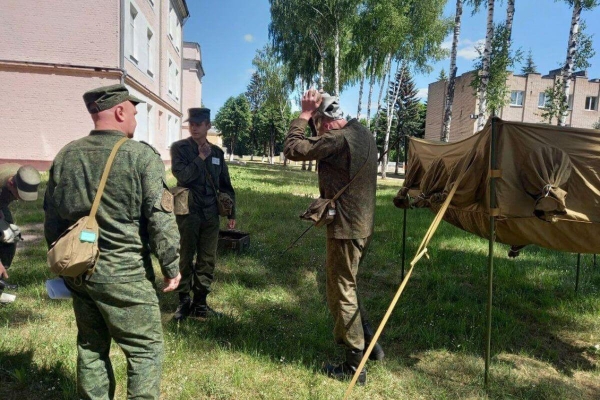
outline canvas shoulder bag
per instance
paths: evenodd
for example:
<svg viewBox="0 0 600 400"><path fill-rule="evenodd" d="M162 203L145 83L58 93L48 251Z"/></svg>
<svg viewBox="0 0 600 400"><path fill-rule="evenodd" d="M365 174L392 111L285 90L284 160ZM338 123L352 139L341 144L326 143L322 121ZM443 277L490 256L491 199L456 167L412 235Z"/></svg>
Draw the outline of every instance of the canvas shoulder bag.
<svg viewBox="0 0 600 400"><path fill-rule="evenodd" d="M78 277L85 273L90 276L94 273L96 263L99 257L99 249L98 245L99 229L96 219L96 215L102 196L110 170L117 152L120 147L129 138L125 137L116 143L111 152L103 172L99 186L89 215L81 218L67 229L51 246L47 254L47 262L50 269L55 274L68 277Z"/></svg>
<svg viewBox="0 0 600 400"><path fill-rule="evenodd" d="M336 201L350 185L362 171L367 163L368 162L371 150L371 145L369 148L365 161L359 170L347 185L338 191L332 199L325 199L320 197L314 200L304 212L300 216L301 219L313 223L315 227L319 227L330 224L334 220L336 213Z"/></svg>
<svg viewBox="0 0 600 400"><path fill-rule="evenodd" d="M219 213L219 215L223 217L227 217L231 216L233 209L234 203L232 198L226 193L221 192L216 189L214 182L208 170L206 170L206 176L213 188L217 196L217 202Z"/></svg>

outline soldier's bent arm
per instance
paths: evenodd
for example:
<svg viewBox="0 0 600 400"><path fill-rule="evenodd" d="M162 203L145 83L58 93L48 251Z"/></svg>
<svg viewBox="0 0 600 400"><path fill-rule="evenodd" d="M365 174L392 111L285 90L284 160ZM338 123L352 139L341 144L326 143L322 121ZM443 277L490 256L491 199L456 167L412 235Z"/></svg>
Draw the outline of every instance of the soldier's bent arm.
<svg viewBox="0 0 600 400"><path fill-rule="evenodd" d="M192 162L188 162L179 145L174 144L171 148L172 172L174 176L180 184L186 185L194 181L199 176L205 174L205 165L203 160L198 156L195 157Z"/></svg>
<svg viewBox="0 0 600 400"><path fill-rule="evenodd" d="M54 178L54 167L52 166L49 172L49 178L45 194L43 207L45 212L44 227L44 233L47 244L48 247L58 239L58 238L69 226L67 222L60 218L57 208L54 201L53 196L56 185Z"/></svg>
<svg viewBox="0 0 600 400"><path fill-rule="evenodd" d="M219 177L219 190L229 195L233 202L233 206L231 216L230 214L229 219L235 219L236 209L235 192L231 182L229 173L227 165L224 160L222 156L220 161L222 165L221 173Z"/></svg>
<svg viewBox="0 0 600 400"><path fill-rule="evenodd" d="M291 124L290 128L284 142L284 154L286 158L295 161L299 161L320 160L332 155L338 153L344 149L345 143L343 136L334 134L327 133L321 136L307 138L304 133L309 121L302 119L295 119Z"/></svg>
<svg viewBox="0 0 600 400"><path fill-rule="evenodd" d="M164 276L171 279L177 276L179 272L179 232L177 228L172 208L172 199L167 187L164 165L157 154L153 153L146 166L142 166L142 205L144 215L147 219L148 234L150 242L150 249L157 258Z"/></svg>

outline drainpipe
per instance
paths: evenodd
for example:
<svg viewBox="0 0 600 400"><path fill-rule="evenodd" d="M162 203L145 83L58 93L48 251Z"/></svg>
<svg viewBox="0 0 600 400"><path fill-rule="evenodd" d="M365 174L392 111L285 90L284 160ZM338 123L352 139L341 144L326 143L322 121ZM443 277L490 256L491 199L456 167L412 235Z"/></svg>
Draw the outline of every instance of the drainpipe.
<svg viewBox="0 0 600 400"><path fill-rule="evenodd" d="M119 60L119 64L121 72L121 77L120 82L123 86L125 84L125 80L127 73L124 67L125 45L125 0L120 0L120 12L121 16L120 21L120 37Z"/></svg>

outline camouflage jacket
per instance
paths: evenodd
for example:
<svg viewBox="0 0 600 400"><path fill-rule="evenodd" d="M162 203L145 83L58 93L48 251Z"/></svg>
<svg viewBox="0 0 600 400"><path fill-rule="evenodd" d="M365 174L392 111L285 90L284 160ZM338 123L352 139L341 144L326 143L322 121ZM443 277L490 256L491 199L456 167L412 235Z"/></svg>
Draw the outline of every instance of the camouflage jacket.
<svg viewBox="0 0 600 400"><path fill-rule="evenodd" d="M177 181L178 186L189 188L191 195L189 201L190 213L202 213L207 220L211 216L218 215L218 211L216 195L209 180L205 177L209 172L216 189L228 194L234 202L232 213L229 219L235 219L235 193L232 186L227 166L224 159L224 152L217 146L211 144L211 155L204 160L200 158L197 144L190 137L173 143L171 149L172 172Z"/></svg>
<svg viewBox="0 0 600 400"><path fill-rule="evenodd" d="M157 151L147 144L128 139L120 148L116 156L109 175L96 217L99 227L99 239L100 257L90 281L102 283L129 282L146 278L153 280L154 276L150 254L154 253L158 259L163 275L170 278L177 276L179 269L179 235L172 209L172 197L167 189L164 166ZM118 131L92 130L90 135L70 143L59 152L51 167L44 202L45 215L44 232L49 246L72 224L89 213L109 155L116 142L125 135Z"/></svg>
<svg viewBox="0 0 600 400"><path fill-rule="evenodd" d="M21 165L14 163L9 163L0 165L0 211L2 211L6 220L12 223L14 222L8 206L12 202L16 200L15 196L10 192L7 186L8 179L16 174Z"/></svg>
<svg viewBox="0 0 600 400"><path fill-rule="evenodd" d="M356 176L354 180L338 199L336 203L336 215L333 222L327 225L327 238L350 239L365 238L371 235L373 231L376 194L377 166L377 151L374 140L370 132L355 119L350 120L342 129L334 130L317 137L306 137L304 132L307 126L307 121L302 119L295 119L291 124L288 134L285 139L284 148L284 154L288 159L298 161L317 160L320 197L327 199L331 199Z"/></svg>

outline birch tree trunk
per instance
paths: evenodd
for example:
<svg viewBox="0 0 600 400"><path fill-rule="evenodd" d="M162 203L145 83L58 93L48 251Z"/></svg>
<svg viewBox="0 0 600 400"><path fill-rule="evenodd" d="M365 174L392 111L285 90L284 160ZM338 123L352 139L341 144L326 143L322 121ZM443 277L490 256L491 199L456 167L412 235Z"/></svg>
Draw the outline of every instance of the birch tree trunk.
<svg viewBox="0 0 600 400"><path fill-rule="evenodd" d="M386 58L383 77L381 80L380 90L379 92L377 104L377 112L375 117L373 133L374 138L376 139L377 124L379 120L380 116L379 110L381 105L381 100L384 88L385 82L385 78L391 71L391 55L388 55ZM388 83L390 78L388 76Z"/></svg>
<svg viewBox="0 0 600 400"><path fill-rule="evenodd" d="M507 41L509 42L511 41L512 33L512 29L515 10L515 0L508 0L507 3L506 25L507 35Z"/></svg>
<svg viewBox="0 0 600 400"><path fill-rule="evenodd" d="M450 67L448 85L446 94L445 105L444 120L441 141L445 142L449 142L452 116L452 109L455 87L456 82L457 66L456 67L457 50L461 27L461 22L463 6L463 0L456 0L456 8L454 29L451 53Z"/></svg>
<svg viewBox="0 0 600 400"><path fill-rule="evenodd" d="M364 84L365 79L366 75L366 69L367 65L365 60L365 64L362 66L361 71L361 77L359 89L358 104L357 114L356 118L359 122L360 121L362 105L362 100Z"/></svg>
<svg viewBox="0 0 600 400"><path fill-rule="evenodd" d="M388 100L386 106L386 132L383 147L383 156L381 168L381 174L382 180L386 178L389 150L389 142L391 127L393 120L394 106L398 99L404 77L404 73L406 65L402 64L402 70L399 62L394 77L398 78L398 72L401 71L400 79L396 79L396 83L397 83L392 94L388 92ZM388 80L388 87L390 86L391 80L391 67L390 70L390 74Z"/></svg>
<svg viewBox="0 0 600 400"><path fill-rule="evenodd" d="M481 75L481 81L478 93L479 103L477 126L478 131L484 127L486 121L487 103L486 99L487 95L487 88L489 80L489 72L491 52L491 47L494 31L493 21L494 5L494 0L488 0L487 9L488 14L487 17L487 22L486 41L483 55Z"/></svg>
<svg viewBox="0 0 600 400"><path fill-rule="evenodd" d="M562 81L564 97L565 101L568 102L570 88L574 65L574 57L577 47L581 13L582 11L581 0L574 0L571 24L569 36L566 60L562 72ZM560 114L558 126L565 126L566 122L567 112L565 112Z"/></svg>
<svg viewBox="0 0 600 400"><path fill-rule="evenodd" d="M318 90L320 91L323 90L324 86L324 58L321 54L321 57L319 63L319 86Z"/></svg>
<svg viewBox="0 0 600 400"><path fill-rule="evenodd" d="M366 126L370 131L370 116L372 97L373 90L375 83L375 63L376 59L374 58L373 57L372 62L371 73L369 86L369 93L368 97L367 108Z"/></svg>
<svg viewBox="0 0 600 400"><path fill-rule="evenodd" d="M339 36L339 25L336 21L335 30L335 36L334 38L335 42L334 65L335 84L334 89L334 96L339 98L339 78L340 74L339 67L340 49Z"/></svg>

